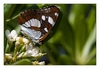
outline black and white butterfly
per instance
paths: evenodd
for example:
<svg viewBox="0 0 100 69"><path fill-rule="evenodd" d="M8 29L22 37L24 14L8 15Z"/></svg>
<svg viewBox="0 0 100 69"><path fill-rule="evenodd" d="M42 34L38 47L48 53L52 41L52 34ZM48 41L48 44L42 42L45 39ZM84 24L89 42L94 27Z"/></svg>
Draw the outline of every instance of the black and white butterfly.
<svg viewBox="0 0 100 69"><path fill-rule="evenodd" d="M22 33L25 34L30 37L33 42L37 43L41 42L47 37L50 32L50 31L55 24L59 15L60 11L58 7L56 6L49 6L44 8L38 9L33 10L35 9L28 10L24 10L26 11L22 12L18 18L18 22L20 25Z"/></svg>

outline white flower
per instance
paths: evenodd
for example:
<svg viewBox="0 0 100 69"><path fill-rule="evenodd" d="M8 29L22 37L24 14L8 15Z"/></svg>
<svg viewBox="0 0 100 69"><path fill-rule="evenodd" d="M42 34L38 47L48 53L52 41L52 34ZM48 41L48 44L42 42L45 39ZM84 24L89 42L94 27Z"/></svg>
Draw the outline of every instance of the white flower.
<svg viewBox="0 0 100 69"><path fill-rule="evenodd" d="M28 44L26 44L26 50L25 55L27 55L27 57L40 57L46 54L41 53L41 51L39 47L35 46L31 43Z"/></svg>
<svg viewBox="0 0 100 69"><path fill-rule="evenodd" d="M30 43L29 42L29 40L25 38L23 38L23 42L26 44Z"/></svg>
<svg viewBox="0 0 100 69"><path fill-rule="evenodd" d="M5 53L4 57L4 61L5 63L8 62L12 60L12 55L10 54Z"/></svg>
<svg viewBox="0 0 100 69"><path fill-rule="evenodd" d="M28 43L30 44L26 45L26 51L24 55L25 56L26 55L28 57L40 57L46 54L47 53L42 53L40 48L36 46L32 46L34 45L32 43Z"/></svg>
<svg viewBox="0 0 100 69"><path fill-rule="evenodd" d="M21 43L18 41L16 41L15 44L15 46L19 46Z"/></svg>
<svg viewBox="0 0 100 69"><path fill-rule="evenodd" d="M21 43L23 43L23 37L17 37L16 40L17 41Z"/></svg>
<svg viewBox="0 0 100 69"><path fill-rule="evenodd" d="M5 59L12 59L12 55L11 54L7 54L6 52L5 57Z"/></svg>
<svg viewBox="0 0 100 69"><path fill-rule="evenodd" d="M38 63L40 65L45 65L45 62L43 61Z"/></svg>
<svg viewBox="0 0 100 69"><path fill-rule="evenodd" d="M40 53L42 52L39 53L33 57L40 57L44 55L46 55L46 53Z"/></svg>
<svg viewBox="0 0 100 69"><path fill-rule="evenodd" d="M32 56L33 57L37 57L38 53L39 55L40 49L39 47L35 47L32 49L31 50L31 46L26 52L26 53L28 57Z"/></svg>
<svg viewBox="0 0 100 69"><path fill-rule="evenodd" d="M8 39L8 41L11 41L12 42L16 40L17 34L15 30L13 30L12 29L11 34L9 30L6 30L6 35Z"/></svg>
<svg viewBox="0 0 100 69"><path fill-rule="evenodd" d="M32 55L30 55L34 57L37 56L39 54L40 50L40 48L38 47L36 47L32 49Z"/></svg>
<svg viewBox="0 0 100 69"><path fill-rule="evenodd" d="M29 40L23 37L17 37L16 40L17 41L21 43L28 44L29 42Z"/></svg>
<svg viewBox="0 0 100 69"><path fill-rule="evenodd" d="M26 45L26 50L32 50L33 48L33 44L31 43L27 44Z"/></svg>
<svg viewBox="0 0 100 69"><path fill-rule="evenodd" d="M43 61L41 62L36 61L32 62L33 64L34 65L45 65L45 62Z"/></svg>

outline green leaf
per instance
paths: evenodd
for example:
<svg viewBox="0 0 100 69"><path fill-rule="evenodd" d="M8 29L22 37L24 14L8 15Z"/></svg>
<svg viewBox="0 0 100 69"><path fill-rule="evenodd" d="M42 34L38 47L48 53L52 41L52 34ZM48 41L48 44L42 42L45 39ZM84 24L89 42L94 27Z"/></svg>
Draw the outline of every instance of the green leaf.
<svg viewBox="0 0 100 69"><path fill-rule="evenodd" d="M72 61L74 60L70 57L65 55L60 55L58 58L59 63L62 65L67 65L76 64Z"/></svg>
<svg viewBox="0 0 100 69"><path fill-rule="evenodd" d="M4 7L4 18L5 20L9 18L10 18L11 15L16 5L17 4L5 4Z"/></svg>
<svg viewBox="0 0 100 69"><path fill-rule="evenodd" d="M87 29L89 33L90 33L96 22L96 9L94 8L93 7L88 15L87 19L86 20L88 28L89 29Z"/></svg>
<svg viewBox="0 0 100 69"><path fill-rule="evenodd" d="M86 64L88 65L96 65L96 58L94 58L90 60L91 61Z"/></svg>
<svg viewBox="0 0 100 69"><path fill-rule="evenodd" d="M96 39L96 27L95 25L89 36L84 46L82 53L82 59L86 59L90 53L90 57L91 55L92 57L89 58L89 59L93 57L94 54L95 57L96 52L95 51L95 47L93 51L91 51L92 45L95 43Z"/></svg>
<svg viewBox="0 0 100 69"><path fill-rule="evenodd" d="M32 62L30 60L26 59L22 59L12 64L13 65L32 65Z"/></svg>

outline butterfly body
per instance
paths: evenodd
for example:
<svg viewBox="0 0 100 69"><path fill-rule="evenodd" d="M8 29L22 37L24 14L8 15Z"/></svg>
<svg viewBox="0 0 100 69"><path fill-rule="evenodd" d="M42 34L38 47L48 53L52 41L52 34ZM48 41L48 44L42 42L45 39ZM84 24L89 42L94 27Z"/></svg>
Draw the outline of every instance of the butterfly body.
<svg viewBox="0 0 100 69"><path fill-rule="evenodd" d="M18 22L20 25L22 33L30 37L33 42L38 43L44 40L50 32L50 31L55 24L58 17L60 11L58 7L56 6L48 6L50 7L46 7L41 9L31 10L27 10L21 13L19 17L18 18Z"/></svg>

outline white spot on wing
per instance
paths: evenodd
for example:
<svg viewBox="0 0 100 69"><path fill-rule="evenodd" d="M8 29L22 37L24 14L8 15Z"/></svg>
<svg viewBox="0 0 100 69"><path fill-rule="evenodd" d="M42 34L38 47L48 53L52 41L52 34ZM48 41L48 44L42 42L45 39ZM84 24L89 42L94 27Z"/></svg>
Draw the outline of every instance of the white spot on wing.
<svg viewBox="0 0 100 69"><path fill-rule="evenodd" d="M29 27L25 24L21 24L25 27Z"/></svg>
<svg viewBox="0 0 100 69"><path fill-rule="evenodd" d="M48 32L48 29L46 28L43 29L47 32Z"/></svg>
<svg viewBox="0 0 100 69"><path fill-rule="evenodd" d="M43 15L42 14L42 19L45 20L45 16Z"/></svg>
<svg viewBox="0 0 100 69"><path fill-rule="evenodd" d="M28 22L31 27L31 24L30 19Z"/></svg>
<svg viewBox="0 0 100 69"><path fill-rule="evenodd" d="M34 27L35 25L37 28L36 22L37 24L37 20L35 19L34 19Z"/></svg>
<svg viewBox="0 0 100 69"><path fill-rule="evenodd" d="M47 10L47 8L44 9Z"/></svg>
<svg viewBox="0 0 100 69"><path fill-rule="evenodd" d="M48 18L47 15L46 18Z"/></svg>
<svg viewBox="0 0 100 69"><path fill-rule="evenodd" d="M32 18L30 21L30 25L32 26L33 20Z"/></svg>
<svg viewBox="0 0 100 69"><path fill-rule="evenodd" d="M51 9L49 8L48 8L49 10Z"/></svg>
<svg viewBox="0 0 100 69"><path fill-rule="evenodd" d="M41 24L39 20L37 20L37 27L41 27Z"/></svg>
<svg viewBox="0 0 100 69"><path fill-rule="evenodd" d="M54 22L55 23L51 17L50 18L49 16L48 21L52 26L54 26Z"/></svg>
<svg viewBox="0 0 100 69"><path fill-rule="evenodd" d="M31 24L30 22L31 26L40 27L41 25L40 21L36 19L32 19L30 20Z"/></svg>
<svg viewBox="0 0 100 69"><path fill-rule="evenodd" d="M27 25L27 27L30 27L30 24L27 22L25 22L25 25Z"/></svg>
<svg viewBox="0 0 100 69"><path fill-rule="evenodd" d="M35 22L33 18L32 21L31 25L32 25L33 27Z"/></svg>
<svg viewBox="0 0 100 69"><path fill-rule="evenodd" d="M58 16L58 13L55 13L55 16Z"/></svg>
<svg viewBox="0 0 100 69"><path fill-rule="evenodd" d="M35 19L35 27L40 27L41 25L39 20Z"/></svg>

